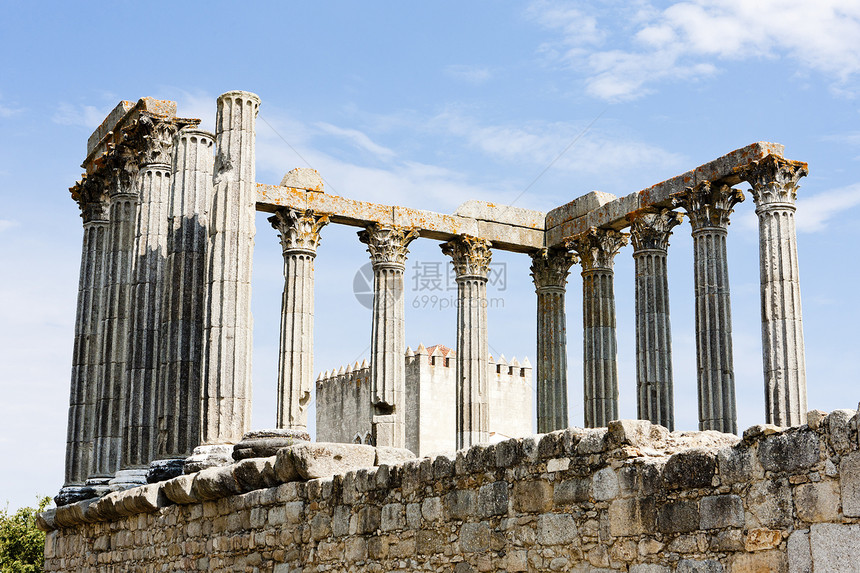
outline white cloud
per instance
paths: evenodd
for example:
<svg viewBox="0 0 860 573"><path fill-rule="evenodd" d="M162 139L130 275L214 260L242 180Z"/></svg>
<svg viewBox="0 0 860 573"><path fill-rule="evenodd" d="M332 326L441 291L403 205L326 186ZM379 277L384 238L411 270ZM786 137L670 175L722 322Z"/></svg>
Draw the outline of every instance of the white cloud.
<svg viewBox="0 0 860 573"><path fill-rule="evenodd" d="M686 2L677 2L660 11L647 3L641 3L638 10L612 9L596 3L586 3L585 8L565 9L539 2L531 7L535 20L551 30L559 31L561 38L541 47L540 51L575 69L586 71L586 90L594 96L611 101L637 98L648 92L651 85L664 80L695 80L716 74L721 60L746 60L768 58L790 58L805 68L820 72L831 79L833 90L851 93L851 84L860 74L860 4L853 0L824 0L813 2L806 0L693 0ZM617 29L611 30L601 27L602 21L611 22Z"/></svg>
<svg viewBox="0 0 860 573"><path fill-rule="evenodd" d="M15 227L19 226L19 222L12 220L0 219L0 233L6 231Z"/></svg>
<svg viewBox="0 0 860 573"><path fill-rule="evenodd" d="M492 76L490 70L484 67L464 65L450 65L445 68L445 73L452 77L465 81L465 82L477 85L482 84L489 80Z"/></svg>
<svg viewBox="0 0 860 573"><path fill-rule="evenodd" d="M99 108L95 106L87 105L75 105L65 102L61 102L52 117L52 122L62 125L78 126L93 129L97 128L105 118L111 112L111 107Z"/></svg>
<svg viewBox="0 0 860 573"><path fill-rule="evenodd" d="M833 190L820 193L810 197L800 196L797 201L796 223L799 232L817 232L825 230L827 221L834 216L843 214L846 210L860 205L860 182L855 184Z"/></svg>
<svg viewBox="0 0 860 573"><path fill-rule="evenodd" d="M320 122L315 125L326 133L341 137L347 140L359 148L367 151L382 159L389 159L395 155L394 151L375 143L365 134L357 130L338 127L328 123Z"/></svg>

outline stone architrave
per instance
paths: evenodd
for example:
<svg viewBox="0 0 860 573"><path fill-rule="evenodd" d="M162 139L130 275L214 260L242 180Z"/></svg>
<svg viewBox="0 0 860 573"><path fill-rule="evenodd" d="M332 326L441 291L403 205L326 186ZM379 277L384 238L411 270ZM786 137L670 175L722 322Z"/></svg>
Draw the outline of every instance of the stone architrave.
<svg viewBox="0 0 860 573"><path fill-rule="evenodd" d="M786 160L771 154L740 172L741 177L751 184L751 191L759 220L763 364L765 383L766 422L781 426L796 426L806 423L807 402L805 358L795 219L795 202L799 179L808 174L807 163Z"/></svg>
<svg viewBox="0 0 860 573"><path fill-rule="evenodd" d="M207 253L207 297L204 316L204 332L203 381L200 440L202 446L212 446L214 451L221 452L221 445L238 443L250 425L253 327L251 308L251 281L255 226L255 122L260 103L259 97L249 92L233 91L221 95L217 101L216 132L216 152L213 194L209 211L209 241Z"/></svg>
<svg viewBox="0 0 860 573"><path fill-rule="evenodd" d="M164 286L164 265L167 252L168 216L171 182L173 142L177 129L175 122L150 115L141 115L130 128L128 136L138 153L139 171L137 179L140 197L135 242L134 283L132 293L131 328L128 353L130 358L124 420L121 468L127 472L127 479L145 482L146 469L156 455L157 380L159 375L161 308ZM131 470L137 470L133 476Z"/></svg>
<svg viewBox="0 0 860 573"><path fill-rule="evenodd" d="M458 449L467 448L478 443L485 443L489 438L489 425L488 364L489 358L487 320L487 287L489 267L492 255L490 241L468 236L461 236L440 245L443 253L452 257L458 288L456 378L456 436Z"/></svg>
<svg viewBox="0 0 860 573"><path fill-rule="evenodd" d="M544 248L532 255L531 275L534 281L537 297L537 359L536 368L537 428L538 434L568 428L567 369L565 291L571 265L575 264L578 259L576 255L564 249L548 249Z"/></svg>
<svg viewBox="0 0 860 573"><path fill-rule="evenodd" d="M317 247L320 241L320 229L328 223L327 215L317 215L309 210L302 212L291 209L281 209L268 219L279 234L283 252L285 284L282 297L277 391L276 428L307 430L307 408L312 398L313 368L314 302L314 262Z"/></svg>
<svg viewBox="0 0 860 573"><path fill-rule="evenodd" d="M167 221L168 229L164 281L167 287L163 293L161 309L161 366L158 385L157 420L158 428L156 457L160 460L183 459L189 456L200 441L202 374L201 361L204 335L203 320L205 305L207 243L209 238L208 224L214 164L214 137L212 133L185 127L176 134L174 146L171 189Z"/></svg>
<svg viewBox="0 0 860 573"><path fill-rule="evenodd" d="M87 482L99 483L113 477L120 467L128 378L129 358L128 354L131 325L133 278L136 259L134 250L139 199L137 182L138 174L137 153L124 142L112 150L105 161L105 168L112 172L109 187L110 208L108 229L107 250L105 257L105 282L103 298L101 367L97 408L92 471Z"/></svg>
<svg viewBox="0 0 860 573"><path fill-rule="evenodd" d="M703 181L694 187L688 188L674 197L674 205L683 207L690 218L694 248L695 309L700 430L714 430L730 433L737 433L734 374L733 370L730 293L726 246L727 228L734 205L744 200L744 193L725 184Z"/></svg>
<svg viewBox="0 0 860 573"><path fill-rule="evenodd" d="M584 425L588 427L604 427L618 418L618 388L616 322L614 291L614 257L628 241L628 235L614 230L592 227L587 231L570 239L569 244L579 255L582 267L583 286L584 388L584 404L585 408Z"/></svg>
<svg viewBox="0 0 860 573"><path fill-rule="evenodd" d="M84 485L91 470L98 390L98 369L100 364L102 315L105 277L104 267L109 216L109 200L106 181L103 173L90 175L71 189L72 196L79 204L83 221L83 240L73 353L64 486L57 500L58 505L82 499L79 490Z"/></svg>
<svg viewBox="0 0 860 573"><path fill-rule="evenodd" d="M404 274L409 243L419 235L414 229L395 226L372 225L358 234L359 240L367 245L374 274L373 318L371 340L371 399L373 406L372 432L375 445L405 448L406 441L405 396L405 299Z"/></svg>
<svg viewBox="0 0 860 573"><path fill-rule="evenodd" d="M672 229L682 222L683 214L666 209L653 209L633 214L628 217L631 222L631 239L635 264L637 405L638 417L674 430L673 387L671 340L667 266L667 250Z"/></svg>

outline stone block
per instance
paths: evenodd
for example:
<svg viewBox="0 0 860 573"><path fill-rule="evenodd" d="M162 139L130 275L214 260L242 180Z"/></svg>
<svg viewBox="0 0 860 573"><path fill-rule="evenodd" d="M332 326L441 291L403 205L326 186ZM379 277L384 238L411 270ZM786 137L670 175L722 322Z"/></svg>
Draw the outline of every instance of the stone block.
<svg viewBox="0 0 860 573"><path fill-rule="evenodd" d="M780 530L775 530L763 528L757 528L748 530L745 546L746 551L753 552L771 549L779 546L782 536Z"/></svg>
<svg viewBox="0 0 860 573"><path fill-rule="evenodd" d="M630 566L629 573L671 573L671 569L667 566L656 564L636 564Z"/></svg>
<svg viewBox="0 0 860 573"><path fill-rule="evenodd" d="M689 532L699 529L700 519L698 504L695 500L679 500L667 502L658 508L657 515L657 530L663 533L672 533Z"/></svg>
<svg viewBox="0 0 860 573"><path fill-rule="evenodd" d="M626 445L637 447L650 447L653 445L652 438L652 422L645 420L617 420L609 422L607 436L610 447L618 447Z"/></svg>
<svg viewBox="0 0 860 573"><path fill-rule="evenodd" d="M858 561L858 555L860 555L860 525L830 524L813 524L810 529L809 542L814 573L840 573L855 572L859 570Z"/></svg>
<svg viewBox="0 0 860 573"><path fill-rule="evenodd" d="M581 455L599 453L603 452L606 448L606 442L607 428L594 428L592 429L586 429L584 434L576 446L576 453Z"/></svg>
<svg viewBox="0 0 860 573"><path fill-rule="evenodd" d="M713 559L701 560L681 559L678 564L674 573L723 573L724 571L723 565L718 561Z"/></svg>
<svg viewBox="0 0 860 573"><path fill-rule="evenodd" d="M284 428L249 432L243 435L243 439L233 447L232 458L237 461L253 458L267 458L276 455L280 449L304 442L309 442L310 438L307 431Z"/></svg>
<svg viewBox="0 0 860 573"><path fill-rule="evenodd" d="M594 473L592 480L592 495L595 500L602 501L613 499L619 495L619 481L615 471L610 468L604 468Z"/></svg>
<svg viewBox="0 0 860 573"><path fill-rule="evenodd" d="M407 527L411 529L416 530L420 528L422 524L421 504L416 502L417 503L410 503L406 504L406 519Z"/></svg>
<svg viewBox="0 0 860 573"><path fill-rule="evenodd" d="M399 503L392 503L382 506L380 529L383 531L389 531L400 530L405 527L404 512L404 506Z"/></svg>
<svg viewBox="0 0 860 573"><path fill-rule="evenodd" d="M700 529L717 529L727 527L737 527L739 528L744 526L744 511L743 502L739 496L735 495L717 495L703 497L700 502Z"/></svg>
<svg viewBox="0 0 860 573"><path fill-rule="evenodd" d="M826 425L830 444L837 453L841 455L850 452L852 443L851 438L851 422L857 411L850 409L839 409L831 412L826 419Z"/></svg>
<svg viewBox="0 0 860 573"><path fill-rule="evenodd" d="M197 499L204 500L212 500L222 498L240 493L241 489L234 476L232 466L221 466L219 467L211 467L196 473L192 483L192 493Z"/></svg>
<svg viewBox="0 0 860 573"><path fill-rule="evenodd" d="M843 514L847 517L860 517L860 452L855 452L841 458L839 469L841 496Z"/></svg>
<svg viewBox="0 0 860 573"><path fill-rule="evenodd" d="M137 487L115 493L116 495L115 505L117 512L121 515L128 516L140 513L147 513L157 511L158 509L169 505L169 501L161 489L160 484L156 483Z"/></svg>
<svg viewBox="0 0 860 573"><path fill-rule="evenodd" d="M538 516L537 533L537 540L540 545L568 545L578 542L577 530L573 516L566 514L561 514L549 513Z"/></svg>
<svg viewBox="0 0 860 573"><path fill-rule="evenodd" d="M663 484L670 489L689 489L711 487L716 468L716 463L714 454L704 449L692 449L674 454L668 460L663 471Z"/></svg>
<svg viewBox="0 0 860 573"><path fill-rule="evenodd" d="M815 523L835 521L839 519L840 498L839 483L835 480L828 480L815 483L801 484L795 488L794 494L797 517L806 522Z"/></svg>
<svg viewBox="0 0 860 573"><path fill-rule="evenodd" d="M567 470L570 466L571 459L567 458L554 458L548 460L546 466L546 472L551 473Z"/></svg>
<svg viewBox="0 0 860 573"><path fill-rule="evenodd" d="M819 437L814 431L802 430L792 431L767 437L758 444L758 459L765 470L776 472L792 472L811 467L819 462Z"/></svg>
<svg viewBox="0 0 860 573"><path fill-rule="evenodd" d="M809 530L794 530L788 538L787 547L787 553L788 573L813 573L813 569L809 535Z"/></svg>
<svg viewBox="0 0 860 573"><path fill-rule="evenodd" d="M365 506L358 511L355 515L356 521L356 525L355 532L361 534L371 534L381 527L381 511L378 507L370 506ZM353 529L351 525L350 529Z"/></svg>
<svg viewBox="0 0 860 573"><path fill-rule="evenodd" d="M412 460L416 458L415 454L412 451L405 448L399 448L388 446L378 446L376 449L376 453L374 465L379 466L384 465L393 466L405 461Z"/></svg>
<svg viewBox="0 0 860 573"><path fill-rule="evenodd" d="M652 498L628 498L613 501L609 507L609 513L610 535L617 537L639 535L653 531L656 525L656 512L655 503Z"/></svg>
<svg viewBox="0 0 860 573"><path fill-rule="evenodd" d="M783 477L755 482L749 487L746 497L747 506L751 519L746 525L750 527L760 526L771 528L783 528L791 526L793 521L792 493L789 481Z"/></svg>
<svg viewBox="0 0 860 573"><path fill-rule="evenodd" d="M545 512L550 509L553 501L553 486L547 480L528 480L515 482L513 488L513 506L515 510L525 513L540 512Z"/></svg>
<svg viewBox="0 0 860 573"><path fill-rule="evenodd" d="M324 184L320 175L315 169L309 168L303 168L299 167L292 170L285 174L280 183L280 186L319 192L323 192L324 188Z"/></svg>
<svg viewBox="0 0 860 573"><path fill-rule="evenodd" d="M498 481L480 487L478 494L477 508L479 517L487 517L507 514L509 501L508 483L503 481Z"/></svg>
<svg viewBox="0 0 860 573"><path fill-rule="evenodd" d="M460 529L459 543L461 551L468 553L486 551L490 545L490 530L486 523L481 522L479 523L464 523Z"/></svg>
<svg viewBox="0 0 860 573"><path fill-rule="evenodd" d="M189 504L201 501L192 490L194 475L190 475L186 474L161 483L163 490L168 499L178 504Z"/></svg>
<svg viewBox="0 0 860 573"><path fill-rule="evenodd" d="M735 554L731 560L731 573L787 573L787 563L785 554L777 550L769 550L752 553L745 553Z"/></svg>
<svg viewBox="0 0 860 573"><path fill-rule="evenodd" d="M591 487L592 479L575 477L558 483L554 486L553 503L556 505L566 505L585 502L589 502L591 495Z"/></svg>
<svg viewBox="0 0 860 573"><path fill-rule="evenodd" d="M751 478L763 476L763 472L761 467L750 448L745 446L736 447L726 447L720 448L717 452L717 459L720 481L722 485L731 485L737 483L747 483Z"/></svg>
<svg viewBox="0 0 860 573"><path fill-rule="evenodd" d="M428 521L437 521L443 517L443 507L442 500L438 497L425 498L421 505L421 513L424 519Z"/></svg>
<svg viewBox="0 0 860 573"><path fill-rule="evenodd" d="M548 460L564 455L564 431L562 430L546 433L541 439L538 445L538 455L539 459Z"/></svg>
<svg viewBox="0 0 860 573"><path fill-rule="evenodd" d="M275 478L274 472L266 472L267 465L271 468L276 459L276 455L269 458L254 458L244 459L233 466L234 470L234 476L242 492L248 492L277 485L281 482Z"/></svg>
<svg viewBox="0 0 860 573"><path fill-rule="evenodd" d="M280 475L280 461L282 454L290 457L299 476L307 480L332 476L345 473L350 470L362 468L373 467L376 457L376 448L367 445L317 442L300 444L278 452L278 461L276 467Z"/></svg>
<svg viewBox="0 0 860 573"><path fill-rule="evenodd" d="M444 533L433 530L419 530L417 536L416 548L419 554L426 555L430 555L437 554L443 551L448 544L447 537Z"/></svg>
<svg viewBox="0 0 860 573"><path fill-rule="evenodd" d="M477 495L475 491L466 489L462 490L455 490L448 493L445 497L445 509L450 517L454 519L467 520L474 517L477 512Z"/></svg>

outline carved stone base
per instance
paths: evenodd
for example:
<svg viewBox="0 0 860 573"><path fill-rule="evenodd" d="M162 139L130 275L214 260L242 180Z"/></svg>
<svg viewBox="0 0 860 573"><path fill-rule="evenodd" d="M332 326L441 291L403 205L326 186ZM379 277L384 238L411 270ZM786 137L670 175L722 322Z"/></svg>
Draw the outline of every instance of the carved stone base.
<svg viewBox="0 0 860 573"><path fill-rule="evenodd" d="M137 468L135 469L119 470L112 479L109 480L107 485L110 486L110 490L127 489L148 483L146 479L148 468Z"/></svg>
<svg viewBox="0 0 860 573"><path fill-rule="evenodd" d="M79 485L77 486L65 486L60 491L53 499L57 507L74 503L99 496L95 488L85 485Z"/></svg>
<svg viewBox="0 0 860 573"><path fill-rule="evenodd" d="M187 458L184 463L184 473L187 474L195 473L207 468L232 464L234 462L232 455L234 444L220 444L218 445L203 445L195 447L191 456Z"/></svg>
<svg viewBox="0 0 860 573"><path fill-rule="evenodd" d="M174 459L153 460L150 464L146 477L148 483L155 483L168 480L184 474L185 458L172 458Z"/></svg>
<svg viewBox="0 0 860 573"><path fill-rule="evenodd" d="M246 433L241 442L233 447L232 458L237 461L250 458L263 458L275 455L279 449L301 443L310 441L310 437L307 431L298 429L269 429Z"/></svg>

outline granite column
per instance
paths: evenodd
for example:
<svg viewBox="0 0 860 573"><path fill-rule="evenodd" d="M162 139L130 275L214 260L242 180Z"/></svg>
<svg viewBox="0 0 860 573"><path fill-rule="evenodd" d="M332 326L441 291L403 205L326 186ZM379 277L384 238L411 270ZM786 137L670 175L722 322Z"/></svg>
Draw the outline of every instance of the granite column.
<svg viewBox="0 0 860 573"><path fill-rule="evenodd" d="M571 239L571 245L580 257L583 281L584 375L584 404L585 408L584 425L588 427L606 427L609 422L618 418L618 389L616 323L614 292L614 257L627 242L627 235L614 230L592 227L587 231Z"/></svg>
<svg viewBox="0 0 860 573"><path fill-rule="evenodd" d="M795 202L799 179L809 172L806 164L770 155L741 171L742 178L750 183L759 223L762 330L763 365L765 382L766 422L780 426L794 426L806 423L807 400L804 345L795 220Z"/></svg>
<svg viewBox="0 0 860 573"><path fill-rule="evenodd" d="M568 428L567 369L565 291L570 268L577 260L576 256L565 249L548 249L544 248L532 255L531 273L534 281L537 297L537 362L536 367L537 427L538 434Z"/></svg>
<svg viewBox="0 0 860 573"><path fill-rule="evenodd" d="M456 381L456 437L458 449L467 448L479 443L486 443L489 438L489 389L488 366L489 358L487 322L487 287L489 267L491 260L490 241L468 236L460 236L441 245L443 253L452 257L458 287Z"/></svg>
<svg viewBox="0 0 860 573"><path fill-rule="evenodd" d="M737 434L735 391L732 350L731 311L726 242L729 219L735 205L745 199L742 192L727 185L705 181L675 196L675 204L684 208L690 218L694 249L695 309L700 430L713 430Z"/></svg>
<svg viewBox="0 0 860 573"><path fill-rule="evenodd" d="M371 398L373 405L372 430L374 445L405 448L406 442L405 399L405 298L404 273L409 243L418 236L417 230L376 224L359 233L360 242L367 244L374 273L373 318L371 340Z"/></svg>

